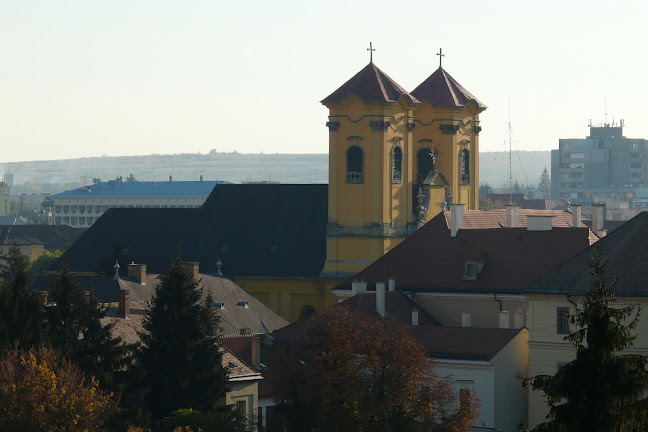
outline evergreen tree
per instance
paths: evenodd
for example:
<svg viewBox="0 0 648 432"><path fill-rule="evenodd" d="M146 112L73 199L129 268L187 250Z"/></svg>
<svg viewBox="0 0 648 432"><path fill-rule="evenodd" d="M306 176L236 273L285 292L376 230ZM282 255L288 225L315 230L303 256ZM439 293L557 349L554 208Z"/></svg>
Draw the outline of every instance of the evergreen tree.
<svg viewBox="0 0 648 432"><path fill-rule="evenodd" d="M546 167L545 167L541 175L540 181L538 185L538 189L542 191L544 195L545 198L548 198L550 193L551 185L551 180L548 172Z"/></svg>
<svg viewBox="0 0 648 432"><path fill-rule="evenodd" d="M6 263L2 268L0 275L0 348L3 352L18 343L21 348L28 349L39 345L44 339L46 329L43 317L43 299L41 295L30 290L29 285L28 260L14 244L3 258Z"/></svg>
<svg viewBox="0 0 648 432"><path fill-rule="evenodd" d="M216 408L219 401L229 388L227 373L222 366L222 354L216 341L212 335L217 323L217 317L211 304L205 302L201 304L202 290L194 280L192 270L187 267L178 253L170 267L157 286L150 313L144 321L144 332L140 335L143 344L138 353L139 366L144 372L142 383L146 388L145 404L154 418L161 419L180 409L192 409L207 412Z"/></svg>
<svg viewBox="0 0 648 432"><path fill-rule="evenodd" d="M483 197L493 192L492 187L487 183L485 183L479 186L479 193L480 197Z"/></svg>
<svg viewBox="0 0 648 432"><path fill-rule="evenodd" d="M603 261L597 248L592 258L588 261L594 281L592 288L588 291L583 303L569 319L579 327L564 338L577 348L576 358L553 376L537 376L523 381L525 385L545 392L550 410L547 422L536 427L534 431L605 432L633 432L648 430L648 401L645 397L648 386L648 358L641 355L620 355L623 350L632 346L637 336L632 334L637 327L640 313L639 306L613 307L617 300L614 295L615 279L609 283L605 277L607 260Z"/></svg>
<svg viewBox="0 0 648 432"><path fill-rule="evenodd" d="M102 325L101 320L105 315L106 311L92 292L85 292L69 271L69 267L64 263L48 293L50 300L56 305L46 309L49 326L49 345L63 357L76 363L85 374L94 376L105 386L110 387L114 385L114 374L123 366L125 349L121 343L121 339L112 337L112 325Z"/></svg>

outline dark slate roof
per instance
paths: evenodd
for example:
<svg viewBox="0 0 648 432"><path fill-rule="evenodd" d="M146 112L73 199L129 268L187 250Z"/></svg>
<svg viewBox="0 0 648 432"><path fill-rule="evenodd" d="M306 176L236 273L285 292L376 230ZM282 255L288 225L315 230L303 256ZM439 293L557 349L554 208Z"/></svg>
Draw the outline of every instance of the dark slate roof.
<svg viewBox="0 0 648 432"><path fill-rule="evenodd" d="M74 272L100 272L112 275L112 268L117 256L124 272L128 263L133 262L146 264L149 271L159 273L167 270L179 246L185 252L189 244L186 238L187 227L197 214L199 209L151 208L110 208L73 244L67 250L53 268L58 269L63 262L67 262Z"/></svg>
<svg viewBox="0 0 648 432"><path fill-rule="evenodd" d="M44 245L45 249L50 251L59 250L64 250L79 238L85 230L84 228L73 228L66 225L0 225L0 244L10 245L15 242L18 245L30 245L39 244Z"/></svg>
<svg viewBox="0 0 648 432"><path fill-rule="evenodd" d="M528 284L522 292L529 293L555 294L570 295L584 295L593 282L587 262L594 252L594 248L598 248L603 259L610 259L606 273L610 278L615 277L620 278L614 292L619 296L636 297L648 297L648 212L642 212L600 240L593 246L584 250L550 272Z"/></svg>
<svg viewBox="0 0 648 432"><path fill-rule="evenodd" d="M460 108L464 107L471 101L476 104L481 110L488 108L470 93L445 71L443 68L439 67L436 71L411 92L411 95L420 101L429 103L432 107L443 107Z"/></svg>
<svg viewBox="0 0 648 432"><path fill-rule="evenodd" d="M200 285L203 289L203 296L211 295L215 302L225 302L225 307L217 311L220 318L220 335L239 335L242 328L247 328L251 334L263 334L285 327L289 323L244 290L228 279L209 275L201 274ZM112 277L84 275L75 275L74 280L78 282L83 289L93 291L100 301L110 303L118 301L118 290L123 289L129 290L131 302L149 304L155 293L156 286L160 281L160 274L148 274L144 286L132 277L125 277L117 280ZM32 282L31 289L39 291L47 291L56 277L53 273L42 276L36 276ZM237 304L242 300L247 302L247 308ZM140 305L139 309L146 311L146 307Z"/></svg>
<svg viewBox="0 0 648 432"><path fill-rule="evenodd" d="M520 293L525 285L554 268L590 245L590 228L564 228L556 227L549 231L528 231L524 228L461 229L454 239L442 212L389 252L359 273L336 288L349 290L354 279L364 279L371 288L378 282L386 282L389 277L396 278L396 288L405 291L454 292L477 293ZM465 261L485 262L476 280L464 280Z"/></svg>
<svg viewBox="0 0 648 432"><path fill-rule="evenodd" d="M90 185L67 191L54 195L54 198L59 197L148 197L161 196L166 197L170 196L175 197L193 197L208 196L211 192L215 185L229 183L222 181L136 181L132 182L110 181Z"/></svg>
<svg viewBox="0 0 648 432"><path fill-rule="evenodd" d="M366 104L395 104L404 96L408 103L414 105L419 104L419 101L388 76L372 62L364 68L330 95L321 101L321 103L328 106L341 104L348 96L355 96L359 98Z"/></svg>
<svg viewBox="0 0 648 432"><path fill-rule="evenodd" d="M326 234L328 195L328 186L324 184L303 185L287 184L254 184L216 186L201 209L109 209L63 256L73 271L112 271L114 251L128 250L119 258L122 267L132 261L146 265L149 272L160 273L167 269L179 246L185 260L199 262L204 273L216 273L216 263L221 260L223 273L228 276L316 277L321 273L326 257Z"/></svg>
<svg viewBox="0 0 648 432"><path fill-rule="evenodd" d="M445 327L440 324L405 294L399 291L386 292L385 301L386 317L392 317L406 326L408 332L421 343L429 356L440 359L485 360L490 360L513 338L523 329L472 328L468 327ZM375 293L366 293L356 295L332 307L344 307L362 314L376 314ZM297 342L306 328L307 319L296 322L274 332L273 335L281 342ZM419 325L415 326L411 325L411 313L413 309L419 310Z"/></svg>

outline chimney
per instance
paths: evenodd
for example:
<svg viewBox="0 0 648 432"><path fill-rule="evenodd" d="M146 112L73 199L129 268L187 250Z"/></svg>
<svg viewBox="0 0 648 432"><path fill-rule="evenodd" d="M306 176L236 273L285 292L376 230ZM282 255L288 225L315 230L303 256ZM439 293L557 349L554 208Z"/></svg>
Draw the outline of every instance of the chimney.
<svg viewBox="0 0 648 432"><path fill-rule="evenodd" d="M385 317L385 282L376 282L376 311L381 317Z"/></svg>
<svg viewBox="0 0 648 432"><path fill-rule="evenodd" d="M592 228L598 233L603 230L603 226L605 218L605 205L601 203L593 203L592 206Z"/></svg>
<svg viewBox="0 0 648 432"><path fill-rule="evenodd" d="M524 325L523 318L523 314L521 309L517 309L514 314L514 328L517 329L522 328Z"/></svg>
<svg viewBox="0 0 648 432"><path fill-rule="evenodd" d="M169 182L172 182L172 175L169 175Z"/></svg>
<svg viewBox="0 0 648 432"><path fill-rule="evenodd" d="M260 337L250 337L251 345L251 363L252 367L258 370L260 369L261 355L260 351L261 341Z"/></svg>
<svg viewBox="0 0 648 432"><path fill-rule="evenodd" d="M504 329L509 328L509 313L506 311L500 311L499 314L499 328L503 328Z"/></svg>
<svg viewBox="0 0 648 432"><path fill-rule="evenodd" d="M200 279L199 267L199 263L197 262L186 262L185 264L193 273L194 283L198 283Z"/></svg>
<svg viewBox="0 0 648 432"><path fill-rule="evenodd" d="M470 327L471 325L471 313L467 312L463 312L462 315L462 327Z"/></svg>
<svg viewBox="0 0 648 432"><path fill-rule="evenodd" d="M413 309L412 312L412 325L414 326L418 326L419 324L419 313L417 309Z"/></svg>
<svg viewBox="0 0 648 432"><path fill-rule="evenodd" d="M510 228L517 228L518 226L518 214L519 206L518 206L514 204L507 204L506 207L506 215L507 219L506 222L506 226Z"/></svg>
<svg viewBox="0 0 648 432"><path fill-rule="evenodd" d="M354 281L352 284L352 295L361 294L362 294L366 293L367 289L367 283L364 281L359 280L361 281Z"/></svg>
<svg viewBox="0 0 648 432"><path fill-rule="evenodd" d="M132 261L128 266L128 276L136 278L138 282L142 285L146 285L147 268L146 264L136 264Z"/></svg>
<svg viewBox="0 0 648 432"><path fill-rule="evenodd" d="M392 277L388 279L388 291L390 292L394 292L396 287L396 279Z"/></svg>
<svg viewBox="0 0 648 432"><path fill-rule="evenodd" d="M451 237L456 237L458 231L463 228L464 216L464 204L459 203L457 204L450 204L451 218Z"/></svg>
<svg viewBox="0 0 648 432"><path fill-rule="evenodd" d="M533 215L527 215L527 231L551 231L555 224L555 215L547 214L535 214Z"/></svg>
<svg viewBox="0 0 648 432"><path fill-rule="evenodd" d="M123 318L128 318L130 314L130 292L127 290L119 289L119 316Z"/></svg>
<svg viewBox="0 0 648 432"><path fill-rule="evenodd" d="M572 204L571 206L572 218L572 226L575 227L581 227L582 212L582 208L580 204Z"/></svg>

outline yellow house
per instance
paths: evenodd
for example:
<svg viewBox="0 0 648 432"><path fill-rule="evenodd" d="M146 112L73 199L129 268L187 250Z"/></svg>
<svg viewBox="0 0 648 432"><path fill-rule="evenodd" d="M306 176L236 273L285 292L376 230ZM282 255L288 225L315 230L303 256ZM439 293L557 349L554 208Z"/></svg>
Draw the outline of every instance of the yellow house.
<svg viewBox="0 0 648 432"><path fill-rule="evenodd" d="M613 307L621 307L631 304L638 304L645 307L648 302L647 276L645 269L645 263L648 258L648 213L643 212L591 246L545 275L530 284L523 290L529 300L528 318L529 340L529 376L544 375L553 375L564 365L575 359L576 353L575 348L564 339L569 332L576 330L575 325L568 322L567 315L574 314L577 308L581 307L585 293L593 283L587 261L592 257L595 247L599 249L602 259L609 259L606 275L609 283L615 277L620 278L614 292L619 301ZM529 426L532 428L545 421L549 410L543 393L529 390ZM648 320L642 318L636 331L637 339L632 347L624 350L622 354L635 354L648 355Z"/></svg>

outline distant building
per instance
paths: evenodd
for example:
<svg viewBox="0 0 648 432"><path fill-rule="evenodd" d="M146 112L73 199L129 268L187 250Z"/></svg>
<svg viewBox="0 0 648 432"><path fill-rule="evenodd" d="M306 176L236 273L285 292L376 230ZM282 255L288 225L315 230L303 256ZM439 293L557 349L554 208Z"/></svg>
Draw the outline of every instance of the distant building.
<svg viewBox="0 0 648 432"><path fill-rule="evenodd" d="M623 120L619 126L604 125L600 126L590 126L590 135L583 139L559 139L559 150L552 150L551 162L552 198L560 198L588 206L604 197L633 203L638 189L648 185L647 165L648 161L648 146L645 139L631 139L623 136Z"/></svg>
<svg viewBox="0 0 648 432"><path fill-rule="evenodd" d="M568 203L562 199L539 199L531 198L525 194L520 193L514 194L506 194L493 193L483 196L489 199L495 204L501 202L503 206L512 202L514 204L523 209L548 210L568 210Z"/></svg>
<svg viewBox="0 0 648 432"><path fill-rule="evenodd" d="M215 185L227 183L223 181L179 181L173 182L170 176L169 181L157 182L144 182L140 181L126 182L112 180L107 182L102 182L63 192L52 196L53 206L53 222L57 225L68 225L74 227L89 227L106 211L111 208L198 208L203 204L213 189Z"/></svg>
<svg viewBox="0 0 648 432"><path fill-rule="evenodd" d="M5 216L9 215L11 211L10 204L10 186L6 183L4 181L0 181L0 216Z"/></svg>
<svg viewBox="0 0 648 432"><path fill-rule="evenodd" d="M8 184L11 189L14 185L14 174L12 173L5 173L3 177L4 182Z"/></svg>
<svg viewBox="0 0 648 432"><path fill-rule="evenodd" d="M0 256L7 254L10 248L15 244L22 254L27 257L30 261L34 261L46 251L54 252L58 250L63 251L81 236L85 230L65 226L39 225L32 225L11 223L13 224L0 225ZM1 222L5 218L0 218Z"/></svg>

